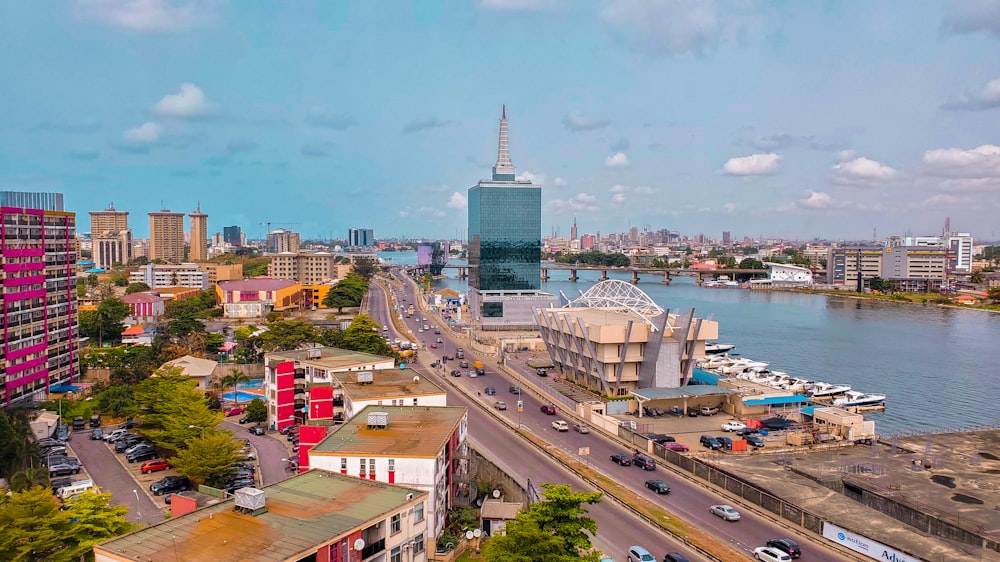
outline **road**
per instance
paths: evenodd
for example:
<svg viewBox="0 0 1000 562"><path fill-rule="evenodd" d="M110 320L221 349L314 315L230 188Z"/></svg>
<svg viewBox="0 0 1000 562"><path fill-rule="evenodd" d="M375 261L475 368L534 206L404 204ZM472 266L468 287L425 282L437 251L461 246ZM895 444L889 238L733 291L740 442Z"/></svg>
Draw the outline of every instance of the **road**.
<svg viewBox="0 0 1000 562"><path fill-rule="evenodd" d="M469 379L464 372L462 377L447 377L447 383L468 389L470 395L479 393L480 407L491 408L494 400L506 400L508 409L500 414L520 423L548 442L574 455L581 447L589 447L591 453L586 457L576 456L582 461L614 477L620 483L660 504L690 524L695 525L750 555L754 547L761 546L768 538L787 537L795 539L807 551L809 560L838 561L845 559L843 555L828 548L825 544L799 532L791 532L770 520L738 505L733 505L743 514L739 523L727 522L709 513L709 505L730 503L698 482L660 465L652 473L633 467L621 467L610 461L610 454L630 452L620 445L596 433L585 435L574 432L555 432L550 425L554 419L564 419L572 425L575 419L561 410L556 417L541 413L541 405L549 401L528 391L521 395L524 407L520 415L516 410L516 396L507 391L513 382L490 367L489 361L485 360L488 376ZM453 351L460 344L449 340L450 329L442 329L441 337L447 342L438 349L428 348L421 353L422 359L433 360ZM646 489L644 483L649 478L663 479L671 488L671 494L657 497ZM430 341L439 336L432 333L426 336L417 332L425 313L417 312L412 318L403 320L414 335ZM370 303L372 315L388 313L384 292L379 289L382 298L371 298ZM402 289L395 292L408 303L415 303L412 283L404 281ZM504 458L496 455L494 449L509 441L521 442L517 439L504 440L489 438L480 440L491 444L487 452L493 458ZM472 421L474 411L481 415L481 410L470 405L470 436L479 437L484 435ZM449 393L449 403L462 400L462 393ZM456 367L455 362L448 362L439 373L449 372ZM485 390L487 386L496 388L496 397L487 396ZM470 363L478 357L466 349L466 358ZM389 324L387 316L374 316L377 322ZM428 311L427 318L437 328L439 318L431 318ZM545 465L555 463L545 456L540 462ZM626 544L615 544L620 548L609 552L621 552ZM520 458L524 453L518 452L516 456L507 458ZM495 434L491 429L485 435Z"/></svg>
<svg viewBox="0 0 1000 562"><path fill-rule="evenodd" d="M236 439L248 439L255 449L258 461L260 482L264 485L272 484L286 479L294 475L286 470L286 459L293 455L284 441L285 437L275 432L268 432L261 436L252 435L248 431L250 425L242 425L226 419L217 427L232 431Z"/></svg>
<svg viewBox="0 0 1000 562"><path fill-rule="evenodd" d="M151 524L163 521L164 513L148 496L148 489L142 489L129 472L124 468L114 452L105 442L89 439L90 430L73 432L73 439L69 443L70 447L82 464L92 480L99 486L102 491L111 493L111 504L126 506L129 511L125 518L135 523L144 523Z"/></svg>

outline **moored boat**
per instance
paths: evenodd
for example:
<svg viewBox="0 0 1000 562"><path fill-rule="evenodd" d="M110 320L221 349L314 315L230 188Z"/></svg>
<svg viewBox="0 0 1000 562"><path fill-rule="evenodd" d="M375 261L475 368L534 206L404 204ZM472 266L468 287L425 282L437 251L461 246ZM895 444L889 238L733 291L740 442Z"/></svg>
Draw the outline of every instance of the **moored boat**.
<svg viewBox="0 0 1000 562"><path fill-rule="evenodd" d="M886 395L875 393L867 393L851 390L844 393L844 397L833 400L833 406L843 407L866 406L877 406L884 405L886 400Z"/></svg>
<svg viewBox="0 0 1000 562"><path fill-rule="evenodd" d="M736 347L735 344L722 344L717 343L713 344L705 344L705 354L712 355L726 353L730 351Z"/></svg>
<svg viewBox="0 0 1000 562"><path fill-rule="evenodd" d="M813 398L827 398L836 396L851 391L852 387L846 384L834 384L823 382L817 382L812 388L807 391L808 395Z"/></svg>

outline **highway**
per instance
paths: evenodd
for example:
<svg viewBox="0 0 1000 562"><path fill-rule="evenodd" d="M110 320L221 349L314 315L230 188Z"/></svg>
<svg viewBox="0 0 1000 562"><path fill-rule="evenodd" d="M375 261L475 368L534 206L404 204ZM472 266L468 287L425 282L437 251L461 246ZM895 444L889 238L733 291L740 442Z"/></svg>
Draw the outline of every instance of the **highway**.
<svg viewBox="0 0 1000 562"><path fill-rule="evenodd" d="M509 386L515 384L486 360L487 376L474 378L467 377L468 369L462 369L462 376L439 378L445 388L463 387L467 392L449 392L449 404L465 404L470 410L470 434L484 454L495 460L514 459L512 474L522 481L564 483L589 489L590 486L571 476L553 460L519 438L504 439L498 438L503 432L514 436L512 430L502 425L482 410L491 408L495 399L507 402L507 411L494 413L506 417L563 450L665 508L685 521L715 536L751 557L754 547L762 546L767 539L781 537L794 538L802 547L804 561L836 561L850 559L801 532L793 533L764 517L718 496L701 484L660 465L653 471L645 471L633 466L622 467L610 461L610 454L631 452L598 433L557 432L550 425L554 419L565 419L571 426L576 420L561 409L556 416L542 414L541 406L549 401L526 390L521 394L523 413L516 412L517 396L508 392ZM673 538L649 525L621 524L622 520L632 518L624 508L610 501L602 503L601 519L596 508L592 511L600 526L600 538L609 541L610 545L600 547L618 559L630 544L642 544L660 558ZM441 336L432 333L441 320L426 315L433 331L418 333L425 313L417 311L412 318L403 320L425 348L421 352L421 361L428 363L446 354L453 354L459 344L449 340L449 329L441 329ZM379 286L374 286L369 310L376 322L389 326L395 333L395 327L390 320L387 297ZM709 513L709 505L730 503L743 515L739 522L727 522ZM664 480L671 488L671 494L660 496L645 488L644 482L652 478ZM395 291L399 300L415 304L412 284L404 280L403 289ZM457 361L450 361L434 375L445 374L458 367ZM436 349L429 348L438 336L446 341ZM581 447L589 447L590 454L584 457L577 454ZM466 358L470 363L477 358L466 348ZM495 387L496 396L486 395L486 387ZM429 373L432 369L414 365L417 370ZM406 335L399 335L404 339L413 339Z"/></svg>

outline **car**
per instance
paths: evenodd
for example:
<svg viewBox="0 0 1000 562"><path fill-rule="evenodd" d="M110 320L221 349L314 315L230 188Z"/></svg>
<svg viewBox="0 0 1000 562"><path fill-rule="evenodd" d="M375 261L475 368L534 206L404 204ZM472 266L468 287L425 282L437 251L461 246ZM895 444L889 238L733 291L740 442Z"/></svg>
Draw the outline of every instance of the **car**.
<svg viewBox="0 0 1000 562"><path fill-rule="evenodd" d="M244 407L233 407L225 412L226 417L230 417L244 414Z"/></svg>
<svg viewBox="0 0 1000 562"><path fill-rule="evenodd" d="M651 433L644 433L643 436L661 445L668 442L673 442L677 440L673 437L667 434Z"/></svg>
<svg viewBox="0 0 1000 562"><path fill-rule="evenodd" d="M776 538L774 539L770 539L764 544L768 547L774 548L789 555L793 559L801 557L801 550L797 542L788 538Z"/></svg>
<svg viewBox="0 0 1000 562"><path fill-rule="evenodd" d="M461 377L461 371L459 370L455 369L450 372L450 374L451 376L456 377Z"/></svg>
<svg viewBox="0 0 1000 562"><path fill-rule="evenodd" d="M709 512L727 521L738 521L741 517L739 512L729 505L713 505L709 507Z"/></svg>
<svg viewBox="0 0 1000 562"><path fill-rule="evenodd" d="M64 425L58 429L57 434L57 439L63 442L71 440L71 434L68 428Z"/></svg>
<svg viewBox="0 0 1000 562"><path fill-rule="evenodd" d="M620 454L615 454L610 457L612 461L621 466L630 466L632 463L632 456L626 453L618 453Z"/></svg>
<svg viewBox="0 0 1000 562"><path fill-rule="evenodd" d="M765 446L765 442L759 437L755 435L749 435L744 438L748 444L756 448L762 448Z"/></svg>
<svg viewBox="0 0 1000 562"><path fill-rule="evenodd" d="M154 459L158 458L157 452L153 449L144 449L126 456L126 460L130 463L140 462Z"/></svg>
<svg viewBox="0 0 1000 562"><path fill-rule="evenodd" d="M47 457L53 455L58 455L67 453L67 448L64 446L50 446L42 449L42 454Z"/></svg>
<svg viewBox="0 0 1000 562"><path fill-rule="evenodd" d="M754 548L754 559L764 562L788 562L791 560L791 556L775 548L766 546L762 547Z"/></svg>
<svg viewBox="0 0 1000 562"><path fill-rule="evenodd" d="M716 439L721 443L724 450L732 450L733 446L733 440L728 437L717 437Z"/></svg>
<svg viewBox="0 0 1000 562"><path fill-rule="evenodd" d="M548 371L547 373L547 369L541 368L537 369L536 370L536 375L542 377L547 377Z"/></svg>
<svg viewBox="0 0 1000 562"><path fill-rule="evenodd" d="M168 476L160 480L151 484L149 489L153 494L158 496L165 494L189 490L191 486L189 479L183 476Z"/></svg>
<svg viewBox="0 0 1000 562"><path fill-rule="evenodd" d="M459 367L464 369L469 367L469 365L468 361L464 360L463 360L459 362Z"/></svg>
<svg viewBox="0 0 1000 562"><path fill-rule="evenodd" d="M105 442L113 442L113 440L127 433L127 430L123 428L119 428L109 432L105 433L102 438Z"/></svg>
<svg viewBox="0 0 1000 562"><path fill-rule="evenodd" d="M172 464L165 460L159 459L149 460L143 463L140 468L140 472L144 474L165 470L172 468Z"/></svg>
<svg viewBox="0 0 1000 562"><path fill-rule="evenodd" d="M663 562L690 562L688 558L681 554L676 552L669 552L664 555Z"/></svg>
<svg viewBox="0 0 1000 562"><path fill-rule="evenodd" d="M494 408L501 411L505 411L507 408L506 402L502 401L495 401L493 405Z"/></svg>
<svg viewBox="0 0 1000 562"><path fill-rule="evenodd" d="M661 480L655 479L645 481L645 487L652 490L658 494L669 494L670 490L669 486L665 482Z"/></svg>
<svg viewBox="0 0 1000 562"><path fill-rule="evenodd" d="M441 334L441 331L437 329L435 329L434 332L436 334ZM440 338L438 339L440 340ZM440 343L442 342L438 342Z"/></svg>
<svg viewBox="0 0 1000 562"><path fill-rule="evenodd" d="M78 474L81 469L81 465L67 462L61 462L48 465L48 469L50 478L54 476L64 476L70 474Z"/></svg>
<svg viewBox="0 0 1000 562"><path fill-rule="evenodd" d="M521 393L521 389L520 387L515 385L511 385L510 387L509 385L509 392L513 394L520 395Z"/></svg>
<svg viewBox="0 0 1000 562"><path fill-rule="evenodd" d="M122 429L126 430L131 429L139 425L138 421L134 419L130 419L120 423L117 427L118 429Z"/></svg>
<svg viewBox="0 0 1000 562"><path fill-rule="evenodd" d="M540 408L541 412L547 415L556 415L557 411L554 404L543 404Z"/></svg>
<svg viewBox="0 0 1000 562"><path fill-rule="evenodd" d="M135 437L119 439L119 440L115 442L115 451L118 453L129 453L136 445L149 444L145 439L139 436L133 436Z"/></svg>
<svg viewBox="0 0 1000 562"><path fill-rule="evenodd" d="M50 437L46 437L38 440L36 443L38 447L43 448L58 445L63 445L59 441Z"/></svg>
<svg viewBox="0 0 1000 562"><path fill-rule="evenodd" d="M692 417L698 417L699 413L698 409L694 408L689 408L687 411L687 416Z"/></svg>
<svg viewBox="0 0 1000 562"><path fill-rule="evenodd" d="M437 349L438 346L437 343L433 343L429 346L433 349Z"/></svg>
<svg viewBox="0 0 1000 562"><path fill-rule="evenodd" d="M228 492L232 493L239 489L250 487L256 487L256 482L251 478L244 478L233 480L228 482L224 489Z"/></svg>
<svg viewBox="0 0 1000 562"><path fill-rule="evenodd" d="M43 465L50 466L58 464L68 464L79 467L81 464L77 458L68 456L64 454L58 454L49 456L43 459Z"/></svg>
<svg viewBox="0 0 1000 562"><path fill-rule="evenodd" d="M759 434L760 430L756 428L744 427L744 428L736 431L736 434L740 436L745 436Z"/></svg>
<svg viewBox="0 0 1000 562"><path fill-rule="evenodd" d="M560 432L564 432L569 430L569 426L567 422L563 420L554 420L551 424L555 430Z"/></svg>
<svg viewBox="0 0 1000 562"><path fill-rule="evenodd" d="M99 428L96 428L92 430L90 437L91 440L102 440L104 434L103 429Z"/></svg>
<svg viewBox="0 0 1000 562"><path fill-rule="evenodd" d="M278 431L282 435L288 435L288 433L294 431L298 432L298 426L296 425L291 425L293 426L288 426L283 428Z"/></svg>
<svg viewBox="0 0 1000 562"><path fill-rule="evenodd" d="M253 435L261 436L265 434L265 429L258 425L250 428L249 428L248 432Z"/></svg>
<svg viewBox="0 0 1000 562"><path fill-rule="evenodd" d="M739 431L746 428L746 425L740 422L736 421L729 421L722 424L721 427L722 431L727 432Z"/></svg>
<svg viewBox="0 0 1000 562"><path fill-rule="evenodd" d="M655 558L644 548L640 546L632 546L628 549L626 558L627 562L655 562Z"/></svg>
<svg viewBox="0 0 1000 562"><path fill-rule="evenodd" d="M238 423L242 425L247 423L249 420L248 416L242 416L238 421Z"/></svg>
<svg viewBox="0 0 1000 562"><path fill-rule="evenodd" d="M590 434L590 428L584 424L577 423L573 425L574 432L575 431L582 434Z"/></svg>
<svg viewBox="0 0 1000 562"><path fill-rule="evenodd" d="M489 386L484 389L484 393L488 396L494 396L496 395L496 391L495 387Z"/></svg>
<svg viewBox="0 0 1000 562"><path fill-rule="evenodd" d="M387 325L383 325L382 327L382 331L388 331L388 327Z"/></svg>
<svg viewBox="0 0 1000 562"><path fill-rule="evenodd" d="M716 437L708 435L702 435L700 439L700 444L704 447L708 448L712 450L718 450L722 448L722 444Z"/></svg>
<svg viewBox="0 0 1000 562"><path fill-rule="evenodd" d="M632 465L647 471L654 471L656 468L655 460L651 457L637 450L633 455L632 460Z"/></svg>
<svg viewBox="0 0 1000 562"><path fill-rule="evenodd" d="M668 450L680 453L688 452L689 450L688 446L680 443L674 442L666 442L668 443L663 443L663 447Z"/></svg>
<svg viewBox="0 0 1000 562"><path fill-rule="evenodd" d="M444 343L442 338L438 337L437 339L436 337L436 343ZM436 333L440 333L438 330Z"/></svg>
<svg viewBox="0 0 1000 562"><path fill-rule="evenodd" d="M453 360L454 358L454 356L449 354L447 354L443 356L443 360L447 361L449 360Z"/></svg>
<svg viewBox="0 0 1000 562"><path fill-rule="evenodd" d="M702 406L699 412L701 416L711 416L716 414L720 411L718 407Z"/></svg>
<svg viewBox="0 0 1000 562"><path fill-rule="evenodd" d="M230 480L247 479L254 479L254 471L242 468L234 468L234 472L230 476Z"/></svg>

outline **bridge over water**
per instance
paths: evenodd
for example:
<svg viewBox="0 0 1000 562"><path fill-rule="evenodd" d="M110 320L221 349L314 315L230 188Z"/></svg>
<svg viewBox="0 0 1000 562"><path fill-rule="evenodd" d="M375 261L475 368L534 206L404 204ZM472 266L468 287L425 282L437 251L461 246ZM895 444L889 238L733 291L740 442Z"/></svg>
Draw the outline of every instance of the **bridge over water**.
<svg viewBox="0 0 1000 562"><path fill-rule="evenodd" d="M575 282L579 280L578 271L601 271L600 282L609 279L608 272L626 272L631 273L631 283L638 283L644 278L660 279L663 284L669 284L673 277L693 277L699 285L706 279L715 279L721 276L727 276L733 280L737 278L746 279L768 277L768 269L702 269L642 267L634 266L620 267L560 264L548 262L543 262L541 269L541 280L546 281L550 280L554 272L568 272L568 281ZM457 271L457 277L462 280L468 277L468 265L444 265L442 269ZM405 268L410 275L422 275L430 271L430 266L406 266Z"/></svg>

